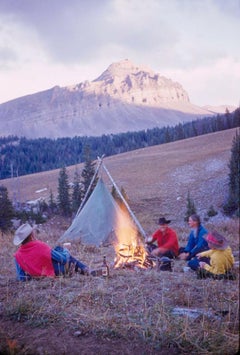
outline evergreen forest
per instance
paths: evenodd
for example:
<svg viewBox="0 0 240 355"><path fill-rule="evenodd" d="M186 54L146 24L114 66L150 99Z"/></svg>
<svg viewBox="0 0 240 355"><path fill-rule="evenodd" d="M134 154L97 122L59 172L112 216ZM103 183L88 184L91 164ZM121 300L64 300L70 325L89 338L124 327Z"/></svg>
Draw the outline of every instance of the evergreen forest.
<svg viewBox="0 0 240 355"><path fill-rule="evenodd" d="M97 137L78 136L71 138L62 138L52 139L46 138L30 139L14 136L0 137L0 179L4 179L8 178L57 169L72 165L78 164L84 162L84 149L89 146L91 153L91 159L93 160L102 155L109 156L137 149L166 143L224 130L239 127L240 125L240 107L231 113L227 109L225 114L199 119L185 123L180 123L174 126L169 126L161 128L156 128L132 132L117 134L104 135Z"/></svg>

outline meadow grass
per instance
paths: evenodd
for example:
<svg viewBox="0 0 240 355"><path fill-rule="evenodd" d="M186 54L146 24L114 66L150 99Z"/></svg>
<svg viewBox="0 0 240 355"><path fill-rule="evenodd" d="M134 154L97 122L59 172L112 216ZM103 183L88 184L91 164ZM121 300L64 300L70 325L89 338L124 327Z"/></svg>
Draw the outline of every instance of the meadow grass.
<svg viewBox="0 0 240 355"><path fill-rule="evenodd" d="M136 342L140 344L148 345L157 352L168 349L173 353L210 354L235 354L239 349L239 271L235 269L237 277L235 281L221 280L198 280L194 272L183 273L184 262L179 260L174 261L173 272L159 272L156 268L150 269L113 269L114 256L112 247L100 248L77 245L74 250L74 255L85 261L89 260L92 266L100 266L103 255L107 254L107 259L110 264L110 277L106 279L101 277L83 276L75 273L72 277L61 277L53 279L45 278L22 283L15 280L15 272L12 258L15 248L12 244L12 235L3 235L1 239L1 275L0 279L1 289L1 321L3 326L0 332L0 352L7 351L12 354L31 353L21 350L26 348L37 351L38 338L35 342L27 336L30 328L35 334L42 329L48 330L49 338L43 348L48 353L48 345L52 340L52 331L55 327L68 334L69 345L64 345L69 349L72 337L77 334L83 336L92 336L110 341L118 339L127 342ZM237 221L229 221L218 226L219 231L225 232L235 253L236 261L238 258ZM177 308L184 309L187 313L177 315L173 312ZM197 311L197 316L192 317L192 310ZM16 336L21 328L21 340Z"/></svg>

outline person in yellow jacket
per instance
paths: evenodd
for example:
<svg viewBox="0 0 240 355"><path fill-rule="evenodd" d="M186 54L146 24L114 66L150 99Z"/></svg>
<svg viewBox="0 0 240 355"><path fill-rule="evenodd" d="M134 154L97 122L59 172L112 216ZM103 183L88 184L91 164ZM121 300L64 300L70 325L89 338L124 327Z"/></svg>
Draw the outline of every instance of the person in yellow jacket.
<svg viewBox="0 0 240 355"><path fill-rule="evenodd" d="M207 234L206 240L210 249L206 251L197 254L197 258L201 258L204 257L208 258L209 262L205 262L201 261L199 263L200 266L197 272L198 278L203 278L210 277L218 279L218 278L222 279L224 278L235 279L235 278L231 271L234 263L234 258L232 252L232 250L224 236L216 231L211 231L213 232Z"/></svg>

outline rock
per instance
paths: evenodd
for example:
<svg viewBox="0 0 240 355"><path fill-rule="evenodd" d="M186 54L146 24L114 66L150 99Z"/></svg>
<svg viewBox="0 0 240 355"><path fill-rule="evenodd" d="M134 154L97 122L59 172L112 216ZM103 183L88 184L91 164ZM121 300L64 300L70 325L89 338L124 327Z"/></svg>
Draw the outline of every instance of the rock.
<svg viewBox="0 0 240 355"><path fill-rule="evenodd" d="M51 89L9 101L0 105L0 130L2 136L15 135L30 138L46 137L50 138L82 136L99 136L103 134L112 134L133 131L178 124L180 122L186 122L200 117L213 115L214 113L190 103L188 94L180 84L162 76L145 67L136 66L128 60L125 60L112 64L96 79L91 82L87 81L72 86L64 87L55 86Z"/></svg>

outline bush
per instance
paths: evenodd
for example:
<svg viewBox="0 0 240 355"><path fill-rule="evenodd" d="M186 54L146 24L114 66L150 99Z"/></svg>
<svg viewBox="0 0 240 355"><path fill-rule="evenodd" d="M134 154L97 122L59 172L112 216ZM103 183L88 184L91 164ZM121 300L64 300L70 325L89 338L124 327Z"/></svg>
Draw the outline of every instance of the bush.
<svg viewBox="0 0 240 355"><path fill-rule="evenodd" d="M212 217L218 214L218 213L214 208L212 204L209 208L208 213L207 211L207 216L210 217Z"/></svg>
<svg viewBox="0 0 240 355"><path fill-rule="evenodd" d="M190 195L190 193L188 190L187 200L187 204L186 208L187 208L185 216L184 221L187 222L190 216L194 214L197 214L195 204Z"/></svg>

